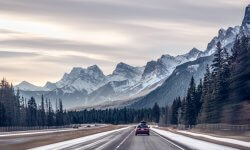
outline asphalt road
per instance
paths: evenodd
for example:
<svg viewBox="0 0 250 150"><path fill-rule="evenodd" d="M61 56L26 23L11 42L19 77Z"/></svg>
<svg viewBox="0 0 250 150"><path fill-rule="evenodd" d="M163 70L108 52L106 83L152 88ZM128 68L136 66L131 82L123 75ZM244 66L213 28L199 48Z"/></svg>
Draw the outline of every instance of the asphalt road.
<svg viewBox="0 0 250 150"><path fill-rule="evenodd" d="M183 149L173 143L169 141L157 134L153 132L152 131L150 136L145 135L141 135L135 136L133 127L125 130L117 132L101 137L97 138L97 139L85 142L71 146L67 147L66 150L74 150L72 149L79 150L183 150Z"/></svg>

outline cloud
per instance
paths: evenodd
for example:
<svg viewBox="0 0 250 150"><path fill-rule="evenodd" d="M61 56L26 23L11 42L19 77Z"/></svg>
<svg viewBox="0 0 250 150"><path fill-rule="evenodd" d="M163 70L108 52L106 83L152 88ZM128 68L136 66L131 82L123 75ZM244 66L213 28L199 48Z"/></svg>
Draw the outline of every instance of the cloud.
<svg viewBox="0 0 250 150"><path fill-rule="evenodd" d="M0 51L0 59L9 58L7 59L12 58L28 57L32 57L39 56L39 54L31 52L16 52L4 51Z"/></svg>
<svg viewBox="0 0 250 150"><path fill-rule="evenodd" d="M223 0L212 0L208 1L202 0L159 0L155 1L149 0L124 0L120 1L114 0L44 0L40 1L36 0L0 0L0 63L8 66L13 69L16 64L21 64L23 69L27 71L12 76L10 71L3 69L0 73L6 73L14 80L24 80L28 78L32 81L40 80L40 84L49 80L58 80L62 74L75 66L86 66L96 64L100 66L106 74L111 73L117 63L122 61L135 66L141 66L145 65L147 61L158 58L163 54L167 54L176 55L185 53L194 47L205 50L207 44L217 33L220 27L224 28L241 24L244 12L244 8L248 3L248 1ZM30 74L35 74L37 78L28 76ZM46 73L49 64L49 69L54 71ZM44 78L38 78L42 74Z"/></svg>

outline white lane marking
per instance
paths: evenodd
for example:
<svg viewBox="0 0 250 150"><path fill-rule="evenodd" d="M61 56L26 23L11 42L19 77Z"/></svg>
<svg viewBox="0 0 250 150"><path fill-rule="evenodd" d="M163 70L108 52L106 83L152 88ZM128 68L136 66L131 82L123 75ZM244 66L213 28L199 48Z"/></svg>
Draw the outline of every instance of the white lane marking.
<svg viewBox="0 0 250 150"><path fill-rule="evenodd" d="M113 150L117 150L128 138L133 132L135 130L132 130L128 136Z"/></svg>
<svg viewBox="0 0 250 150"><path fill-rule="evenodd" d="M158 133L154 131L150 130L153 132L157 135L171 144L182 150L186 150L185 149L181 147L170 141Z"/></svg>
<svg viewBox="0 0 250 150"><path fill-rule="evenodd" d="M111 134L115 132L124 130L129 128L130 127L125 127L123 128L117 129L108 131L95 134L89 135L90 136L85 136L78 138L64 141L57 143L46 145L38 147L32 148L32 150L57 150L66 149L68 147L74 146L74 145L89 141L94 140L97 138L99 138L103 136L105 136L109 134Z"/></svg>
<svg viewBox="0 0 250 150"><path fill-rule="evenodd" d="M106 141L108 142L104 144L97 148L94 149L97 150L101 150L105 148L103 147L105 147L116 140L116 139L117 138L113 137L114 136L116 135L114 135L112 136L111 137L110 140Z"/></svg>

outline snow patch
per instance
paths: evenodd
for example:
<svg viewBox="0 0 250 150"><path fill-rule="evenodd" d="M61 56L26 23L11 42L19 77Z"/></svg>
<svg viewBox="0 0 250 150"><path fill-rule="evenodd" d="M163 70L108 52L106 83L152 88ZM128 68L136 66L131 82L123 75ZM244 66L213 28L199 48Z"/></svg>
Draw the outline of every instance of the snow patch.
<svg viewBox="0 0 250 150"><path fill-rule="evenodd" d="M195 64L197 65L192 65L188 66L188 70L191 72L194 72L198 70L199 64Z"/></svg>
<svg viewBox="0 0 250 150"><path fill-rule="evenodd" d="M152 128L152 130L161 135L168 138L173 141L180 143L190 148L190 149L205 150L235 150L237 149L233 148L216 144L196 139L195 139L181 135L172 133L172 132L167 131L154 128Z"/></svg>
<svg viewBox="0 0 250 150"><path fill-rule="evenodd" d="M93 140L112 133L117 132L130 128L131 127L125 127L127 128L123 128L109 131L96 134L83 137L71 140L69 140L53 144L48 145L35 148L29 149L32 150L53 150L66 149L68 147L82 143L88 141Z"/></svg>
<svg viewBox="0 0 250 150"><path fill-rule="evenodd" d="M216 137L208 135L195 133L190 132L186 131L178 131L178 132L191 135L196 136L204 137L210 139L219 141L233 144L240 145L245 147L249 147L250 149L250 143L248 142L237 140L236 139L224 138Z"/></svg>

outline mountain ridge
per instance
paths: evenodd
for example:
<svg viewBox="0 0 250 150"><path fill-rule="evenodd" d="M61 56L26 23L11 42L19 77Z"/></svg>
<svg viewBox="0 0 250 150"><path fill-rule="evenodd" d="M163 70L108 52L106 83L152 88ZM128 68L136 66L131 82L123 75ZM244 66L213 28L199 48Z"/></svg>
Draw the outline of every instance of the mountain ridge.
<svg viewBox="0 0 250 150"><path fill-rule="evenodd" d="M15 87L25 91L28 96L29 91L34 94L36 90L42 91L41 94L55 98L61 98L65 101L69 101L74 102L74 99L78 99L82 105L93 105L96 103L107 102L116 100L129 99L136 97L136 101L138 102L138 96L146 97L151 93L160 88L165 88L165 90L159 90L163 92L166 91L171 91L171 88L179 91L187 86L189 81L188 77L192 75L196 76L196 80L203 77L205 64L210 64L213 56L216 50L216 44L221 41L222 47L227 49L229 53L237 37L243 34L250 35L249 28L250 30L250 5L246 9L244 18L241 26L230 27L226 29L220 29L217 36L216 36L208 43L205 51L201 51L195 48L191 49L188 53L181 55L173 56L166 54L155 60L148 61L145 66L135 67L122 62L118 63L112 74L104 75L101 69L97 65L93 65L86 68L78 67L73 67L69 73L65 73L61 79L55 83L47 82L44 87L40 87L23 82ZM173 99L178 94L165 94L166 97ZM178 78L178 72L186 75ZM64 95L68 95L69 99L65 99ZM163 101L163 98L158 97L159 101ZM144 101L155 101L153 99ZM178 83L181 85L177 85L173 83ZM183 82L178 82L180 79ZM169 82L171 78L173 81ZM203 62L199 61L203 59Z"/></svg>
<svg viewBox="0 0 250 150"><path fill-rule="evenodd" d="M208 43L207 48L203 53L201 53L199 58L193 61L187 62L176 67L176 68L166 81L160 86L148 94L140 98L137 98L135 102L128 104L131 108L152 107L156 102L160 105L167 105L171 103L178 96L182 97L186 95L186 93L191 77L194 77L196 83L201 79L202 79L205 72L206 65L211 65L213 59L213 55L216 51L216 46L219 41L221 44L222 48L224 48L231 54L231 50L236 39L243 35L250 36L250 4L246 8L245 15L241 26L230 27L227 29L220 29L217 36L216 36Z"/></svg>
<svg viewBox="0 0 250 150"><path fill-rule="evenodd" d="M14 87L21 89L20 90L25 92L27 97L29 90L32 94L36 91L48 97L59 98L63 98L62 96L65 94L70 94L74 95L74 92L78 93L78 99L82 99L86 105L88 100L92 102L106 101L114 99L116 100L126 98L126 96L133 96L140 95L144 93L148 93L152 90L159 86L162 82L166 78L170 75L176 66L180 64L195 58L202 52L195 48L193 48L188 53L181 55L173 56L166 54L157 59L151 62L156 62L156 67L151 68L149 61L145 66L135 67L127 64L123 62L118 63L116 67L112 73L108 75L104 75L101 69L97 65L93 65L86 68L78 67L73 67L69 73L64 73L63 77L58 81L54 83L48 81L43 87L36 86L30 83L28 87L24 88L23 82ZM94 96L94 93L103 93L99 91L107 91L110 95L106 94L97 96L98 94ZM79 92L83 92L82 96L79 96ZM146 69L152 69L149 73ZM60 95L55 96L58 92ZM74 101L73 99L69 99L70 101ZM35 97L39 99L39 96ZM108 89L103 89L106 87Z"/></svg>

